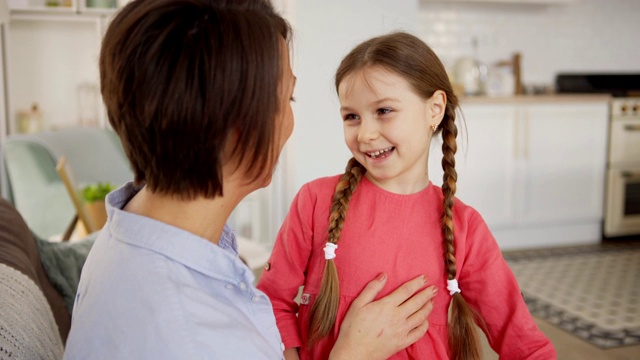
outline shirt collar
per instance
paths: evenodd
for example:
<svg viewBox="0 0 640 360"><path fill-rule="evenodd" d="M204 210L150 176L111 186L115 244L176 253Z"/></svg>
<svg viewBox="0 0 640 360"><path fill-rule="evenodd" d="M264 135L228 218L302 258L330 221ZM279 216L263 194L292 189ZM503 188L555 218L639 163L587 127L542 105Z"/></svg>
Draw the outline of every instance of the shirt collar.
<svg viewBox="0 0 640 360"><path fill-rule="evenodd" d="M188 267L213 277L228 281L238 281L238 277L242 277L244 281L253 282L254 278L252 271L239 259L235 234L229 225L225 224L218 245L184 230L150 218L122 210L131 198L141 190L143 186L135 186L130 182L110 193L106 199L106 205L108 217L107 225L111 234L117 240L161 254L183 264Z"/></svg>

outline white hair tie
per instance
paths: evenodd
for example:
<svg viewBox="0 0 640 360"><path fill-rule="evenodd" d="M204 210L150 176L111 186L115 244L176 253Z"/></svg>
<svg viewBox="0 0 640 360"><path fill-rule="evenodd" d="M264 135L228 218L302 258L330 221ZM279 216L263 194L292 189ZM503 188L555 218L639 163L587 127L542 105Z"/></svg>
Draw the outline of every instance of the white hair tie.
<svg viewBox="0 0 640 360"><path fill-rule="evenodd" d="M458 285L458 283L456 279L452 279L454 280L447 280L447 289L449 292L452 297L455 293L461 293L461 291Z"/></svg>
<svg viewBox="0 0 640 360"><path fill-rule="evenodd" d="M333 243L327 242L324 248L325 258L326 260L330 260L336 258L335 251L337 249L338 245Z"/></svg>

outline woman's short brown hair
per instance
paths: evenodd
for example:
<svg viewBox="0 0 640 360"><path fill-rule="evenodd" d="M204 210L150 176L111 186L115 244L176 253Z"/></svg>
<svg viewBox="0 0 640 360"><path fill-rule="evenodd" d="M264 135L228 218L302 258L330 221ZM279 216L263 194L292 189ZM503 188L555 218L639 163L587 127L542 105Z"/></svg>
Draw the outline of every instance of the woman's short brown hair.
<svg viewBox="0 0 640 360"><path fill-rule="evenodd" d="M255 180L262 176L267 168L273 165L278 155L273 143L282 71L282 41L289 41L290 27L267 0L135 0L123 8L114 19L105 34L100 55L101 90L110 123L119 135L134 172L136 183L145 183L151 191L190 199L200 196L211 198L222 194L222 164L229 157L237 159Z"/></svg>

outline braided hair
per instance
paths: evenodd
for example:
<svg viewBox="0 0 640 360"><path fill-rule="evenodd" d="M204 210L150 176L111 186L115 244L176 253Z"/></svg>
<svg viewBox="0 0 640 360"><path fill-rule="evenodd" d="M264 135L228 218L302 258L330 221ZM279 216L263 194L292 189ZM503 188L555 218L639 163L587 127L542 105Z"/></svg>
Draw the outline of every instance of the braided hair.
<svg viewBox="0 0 640 360"><path fill-rule="evenodd" d="M323 337L325 337L333 327L335 323L338 308L339 298L339 283L337 271L334 261L331 259L326 262L320 291L310 310L310 316L311 320L309 332L309 345ZM357 185L366 171L362 165L352 158L349 162L337 185L333 198L329 222L328 237L328 242L337 245L344 222L348 208L349 202Z"/></svg>

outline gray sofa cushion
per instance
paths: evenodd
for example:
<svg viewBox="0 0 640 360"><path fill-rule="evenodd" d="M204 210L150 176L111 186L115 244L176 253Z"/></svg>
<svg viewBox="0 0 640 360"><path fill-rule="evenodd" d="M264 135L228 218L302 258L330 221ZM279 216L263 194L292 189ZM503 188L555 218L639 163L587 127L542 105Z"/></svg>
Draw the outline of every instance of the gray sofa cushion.
<svg viewBox="0 0 640 360"><path fill-rule="evenodd" d="M69 312L72 312L82 268L90 250L99 232L94 232L87 237L81 240L70 242L52 242L41 239L34 234L34 237L37 243L41 260L50 281L54 287L62 296Z"/></svg>
<svg viewBox="0 0 640 360"><path fill-rule="evenodd" d="M0 359L62 359L63 345L57 330L57 326L50 307L41 290L32 279L11 267L0 263L0 315Z"/></svg>

